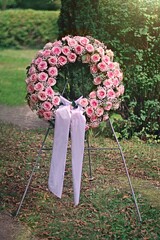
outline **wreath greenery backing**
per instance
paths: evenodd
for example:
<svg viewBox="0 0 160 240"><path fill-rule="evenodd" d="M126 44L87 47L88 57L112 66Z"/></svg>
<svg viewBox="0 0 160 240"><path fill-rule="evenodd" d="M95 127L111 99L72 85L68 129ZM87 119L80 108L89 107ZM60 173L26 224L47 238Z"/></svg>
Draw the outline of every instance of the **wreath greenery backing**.
<svg viewBox="0 0 160 240"><path fill-rule="evenodd" d="M27 100L31 109L36 111L37 115L45 120L50 121L55 118L55 112L61 104L60 99L60 93L55 91L54 90L59 72L59 70L69 63L74 63L78 60L84 64L88 64L90 68L90 72L93 77L93 90L89 93L88 97L83 97L78 104L83 107L87 122L87 128L94 128L99 126L100 122L107 120L109 116L110 111L118 109L120 105L121 97L124 92L124 87L122 82L123 76L118 63L113 61L114 53L101 42L90 36L85 37L79 36L65 36L60 40L52 43L50 42L45 45L43 49L38 52L36 57L32 61L30 65L27 69L27 76L26 80L27 88Z"/></svg>

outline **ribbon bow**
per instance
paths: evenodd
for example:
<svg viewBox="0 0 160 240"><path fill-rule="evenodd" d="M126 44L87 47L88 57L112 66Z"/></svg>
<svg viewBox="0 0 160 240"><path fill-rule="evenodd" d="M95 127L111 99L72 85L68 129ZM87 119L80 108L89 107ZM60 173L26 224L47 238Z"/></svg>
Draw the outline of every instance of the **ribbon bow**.
<svg viewBox="0 0 160 240"><path fill-rule="evenodd" d="M49 190L53 193L58 197L61 198L62 194L64 177L66 161L67 149L68 145L69 131L71 134L71 138L72 168L73 184L74 196L74 204L78 206L80 194L81 179L84 148L85 129L86 121L85 117L83 114L83 110L78 104L79 100L83 97L81 97L74 102L74 107L72 103L68 100L61 96L61 101L62 105L56 110L55 123L54 140L52 152L52 156L48 182Z"/></svg>

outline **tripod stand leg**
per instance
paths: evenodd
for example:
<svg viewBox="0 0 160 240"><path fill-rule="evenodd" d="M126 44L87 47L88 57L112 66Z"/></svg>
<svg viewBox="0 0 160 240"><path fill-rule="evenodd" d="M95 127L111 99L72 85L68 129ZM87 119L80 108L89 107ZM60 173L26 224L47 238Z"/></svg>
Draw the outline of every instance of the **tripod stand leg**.
<svg viewBox="0 0 160 240"><path fill-rule="evenodd" d="M92 169L91 164L91 160L90 147L89 140L89 136L87 136L87 140L86 138L87 144L88 155L89 163L89 181L92 181L94 179L92 175Z"/></svg>
<svg viewBox="0 0 160 240"><path fill-rule="evenodd" d="M126 173L130 187L133 199L134 199L134 201L137 213L139 221L142 222L142 220L138 205L135 195L133 187L131 181L128 170L126 163L126 160L125 160L123 152L117 137L114 130L113 126L109 118L109 122L113 133L119 148L120 152L123 162Z"/></svg>
<svg viewBox="0 0 160 240"><path fill-rule="evenodd" d="M16 217L18 215L24 200L28 190L30 184L35 170L40 156L42 152L44 145L50 129L50 127L48 127L48 128L45 135L44 139L38 152L38 154L36 158L36 160L31 173L29 178L24 192L20 203L15 214L12 215Z"/></svg>

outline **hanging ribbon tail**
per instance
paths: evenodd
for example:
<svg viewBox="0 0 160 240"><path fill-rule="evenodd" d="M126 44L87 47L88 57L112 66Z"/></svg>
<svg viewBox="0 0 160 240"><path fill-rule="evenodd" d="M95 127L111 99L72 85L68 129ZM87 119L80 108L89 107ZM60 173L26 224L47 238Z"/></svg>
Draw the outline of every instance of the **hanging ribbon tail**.
<svg viewBox="0 0 160 240"><path fill-rule="evenodd" d="M82 168L84 152L84 146L85 134L85 130L86 120L83 114L83 111L78 108L72 112L71 126L71 130L72 150L72 171L73 179L74 199L74 204L77 205L79 204L80 192L81 182Z"/></svg>
<svg viewBox="0 0 160 240"><path fill-rule="evenodd" d="M71 102L61 96L61 101L63 104L63 106L59 107L56 112L55 121L54 142L53 146L51 164L49 175L48 185L50 191L56 195L57 197L61 198L62 194L64 177L66 161L67 149L68 145L69 131L71 131L72 149L72 172L73 178L74 200L74 204L77 205L79 204L80 193L81 181L82 169L84 150L85 129L86 121L85 117L83 114L83 108L78 105L79 101L82 97L75 101L77 105L77 108L73 109L71 107Z"/></svg>
<svg viewBox="0 0 160 240"><path fill-rule="evenodd" d="M71 117L70 110L70 106L62 106L64 107L58 109L56 112L55 123L54 138L54 142L53 146L51 163L49 175L48 186L50 191L56 195L57 197L61 198L63 187L64 174L65 170L66 158L68 142L69 131L70 127L70 121Z"/></svg>

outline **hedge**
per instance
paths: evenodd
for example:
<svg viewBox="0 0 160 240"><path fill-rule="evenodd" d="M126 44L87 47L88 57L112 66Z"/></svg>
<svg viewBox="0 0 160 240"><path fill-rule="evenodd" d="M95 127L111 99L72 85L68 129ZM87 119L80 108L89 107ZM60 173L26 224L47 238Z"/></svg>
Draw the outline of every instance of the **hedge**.
<svg viewBox="0 0 160 240"><path fill-rule="evenodd" d="M57 37L57 30L58 32L57 24L57 20L59 15L59 11L45 11L25 10L8 10L4 11L0 11L0 47L3 48L14 47L18 48L31 47L41 48L46 42L50 41L54 41Z"/></svg>

